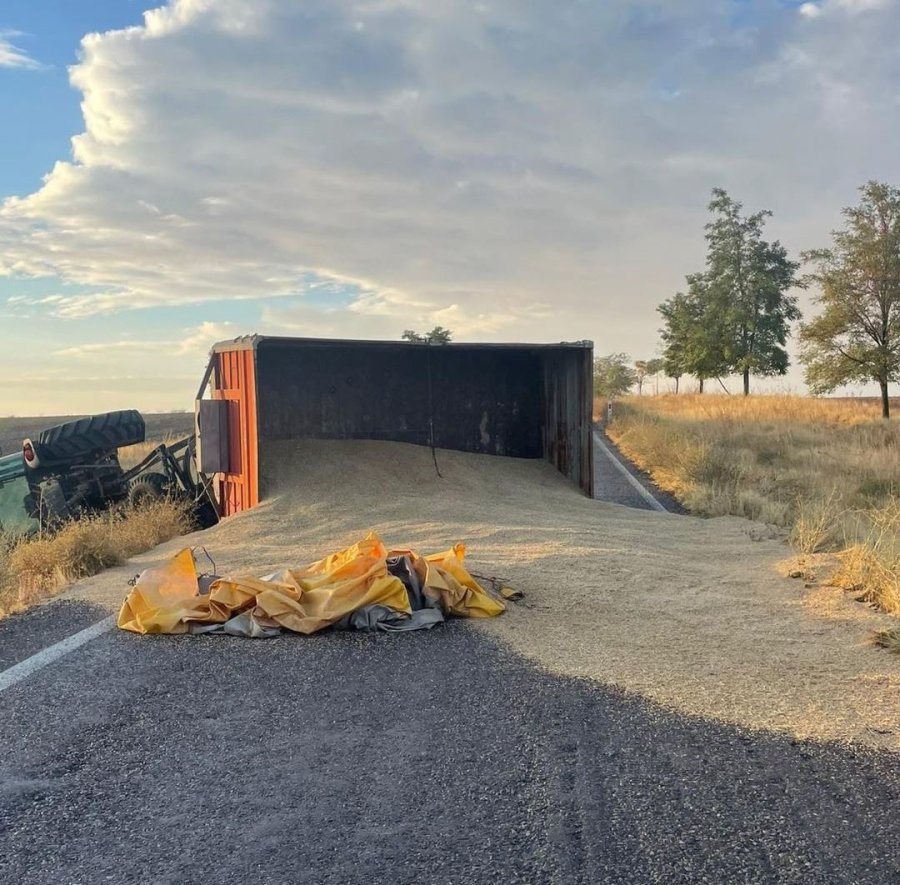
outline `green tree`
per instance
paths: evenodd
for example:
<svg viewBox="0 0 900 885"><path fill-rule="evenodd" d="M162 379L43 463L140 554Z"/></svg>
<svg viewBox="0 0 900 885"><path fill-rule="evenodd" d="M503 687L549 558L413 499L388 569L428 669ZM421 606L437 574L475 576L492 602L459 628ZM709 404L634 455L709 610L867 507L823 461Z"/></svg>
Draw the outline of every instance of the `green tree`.
<svg viewBox="0 0 900 885"><path fill-rule="evenodd" d="M816 270L808 279L821 287L815 303L822 308L822 313L801 328L801 360L804 364L807 384L814 393L828 392L845 383L875 381L880 385L883 418L890 418L889 383L900 381L900 190L871 180L860 189L862 198L858 206L844 209L845 227L832 233L833 247L804 253L804 259L815 264Z"/></svg>
<svg viewBox="0 0 900 885"><path fill-rule="evenodd" d="M688 372L685 350L686 336L682 331L683 325L683 320L686 310L684 305L685 297L683 293L679 293L672 298L664 302L656 309L664 318L664 326L660 331L663 342L663 370L667 377L674 379L676 384L675 393L679 392L680 380L682 376Z"/></svg>
<svg viewBox="0 0 900 885"><path fill-rule="evenodd" d="M594 363L594 391L596 396L612 399L626 393L637 381L637 376L635 370L631 368L631 359L626 353L613 353L606 356L595 358Z"/></svg>
<svg viewBox="0 0 900 885"><path fill-rule="evenodd" d="M655 378L658 374L664 370L664 364L662 359L655 358L648 360L638 360L634 362L634 368L638 390L638 394L641 395L643 384L648 378Z"/></svg>
<svg viewBox="0 0 900 885"><path fill-rule="evenodd" d="M663 341L663 362L668 376L678 379L686 373L698 377L702 394L706 379L719 377L729 372L731 368L727 348L728 333L726 312L713 299L711 290L705 275L700 273L687 276L687 293L677 293L657 308L665 323L660 333Z"/></svg>
<svg viewBox="0 0 900 885"><path fill-rule="evenodd" d="M716 188L708 209L716 216L707 226L707 269L704 275L709 309L721 313L726 324L725 355L730 368L743 376L744 395L750 395L750 374L766 376L785 375L789 364L786 344L792 322L800 318L796 297L789 294L789 290L798 284L798 263L789 259L786 249L777 241L769 242L763 239L763 229L772 212L765 210L746 216L742 215L742 204L732 199L724 189Z"/></svg>
<svg viewBox="0 0 900 885"><path fill-rule="evenodd" d="M441 326L435 326L432 330L426 333L422 334L412 330L405 330L401 336L402 340L417 343L446 344L451 342L453 332Z"/></svg>
<svg viewBox="0 0 900 885"><path fill-rule="evenodd" d="M649 373L648 360L638 360L634 362L634 369L638 390L638 394L642 395L643 382Z"/></svg>
<svg viewBox="0 0 900 885"><path fill-rule="evenodd" d="M664 372L665 366L662 358L654 358L647 361L647 371L648 377L655 379L655 393L658 394L658 378L661 373Z"/></svg>

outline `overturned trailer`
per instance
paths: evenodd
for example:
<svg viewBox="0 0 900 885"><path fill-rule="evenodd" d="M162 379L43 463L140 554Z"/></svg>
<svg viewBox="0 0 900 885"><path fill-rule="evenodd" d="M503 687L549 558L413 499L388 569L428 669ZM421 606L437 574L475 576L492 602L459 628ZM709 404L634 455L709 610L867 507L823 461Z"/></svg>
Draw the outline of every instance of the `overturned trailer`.
<svg viewBox="0 0 900 885"><path fill-rule="evenodd" d="M592 343L532 344L441 344L249 336L215 344L197 396L196 411L200 471L214 477L220 514L227 516L255 506L266 493L266 479L271 473L272 442L305 439L374 439L398 441L447 449L523 458L546 459L588 495L593 495L592 422Z"/></svg>

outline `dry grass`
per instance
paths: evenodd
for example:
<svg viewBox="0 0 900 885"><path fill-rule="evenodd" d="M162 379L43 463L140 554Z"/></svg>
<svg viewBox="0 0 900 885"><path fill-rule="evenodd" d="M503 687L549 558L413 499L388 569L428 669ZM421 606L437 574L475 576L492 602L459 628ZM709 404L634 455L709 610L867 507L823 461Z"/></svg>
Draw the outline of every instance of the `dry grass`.
<svg viewBox="0 0 900 885"><path fill-rule="evenodd" d="M51 535L7 543L0 551L0 618L57 593L71 582L123 563L129 558L191 529L189 508L182 502L167 499L134 509L117 509L69 523Z"/></svg>
<svg viewBox="0 0 900 885"><path fill-rule="evenodd" d="M877 645L895 653L900 654L900 628L876 631L873 635L873 641Z"/></svg>
<svg viewBox="0 0 900 885"><path fill-rule="evenodd" d="M860 533L862 539L843 550L839 553L840 566L829 580L835 585L860 594L859 600L870 603L891 614L900 615L900 499L893 499L890 503L859 515L866 525Z"/></svg>
<svg viewBox="0 0 900 885"><path fill-rule="evenodd" d="M0 618L6 612L14 608L18 601L18 586L8 560L8 544L3 544L3 537L0 535Z"/></svg>
<svg viewBox="0 0 900 885"><path fill-rule="evenodd" d="M807 556L838 548L843 540L841 525L843 516L837 503L837 495L834 488L825 500L811 500L799 499L796 506L796 512L790 535L791 546L802 556Z"/></svg>
<svg viewBox="0 0 900 885"><path fill-rule="evenodd" d="M840 551L840 569L828 580L855 591L884 610L900 614L900 546L900 422L881 420L878 403L864 400L833 400L786 396L741 397L684 395L653 397L631 397L618 404L608 433L623 452L694 513L707 516L736 515L789 529L794 547L803 556L826 551Z"/></svg>
<svg viewBox="0 0 900 885"><path fill-rule="evenodd" d="M791 529L800 521L803 536L811 523L818 526L817 533L836 543L843 532L852 532L858 521L845 515L882 506L900 493L900 423L881 421L876 404L855 400L822 400L791 396L730 397L685 395L629 398L618 404L608 433L627 456L650 474L658 485L676 495L691 511L705 516L738 515ZM825 529L823 513L842 514L839 526Z"/></svg>
<svg viewBox="0 0 900 885"><path fill-rule="evenodd" d="M118 453L120 463L123 469L127 470L139 463L161 445L169 446L181 440L183 436L168 434L163 437L154 439L119 449Z"/></svg>

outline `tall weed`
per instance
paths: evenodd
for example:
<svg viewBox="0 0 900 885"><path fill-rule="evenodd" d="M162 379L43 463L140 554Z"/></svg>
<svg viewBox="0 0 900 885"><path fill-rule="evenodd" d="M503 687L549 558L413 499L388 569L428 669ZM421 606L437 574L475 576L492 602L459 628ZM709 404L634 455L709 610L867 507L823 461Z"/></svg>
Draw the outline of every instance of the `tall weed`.
<svg viewBox="0 0 900 885"><path fill-rule="evenodd" d="M135 509L116 509L68 523L54 533L7 543L5 550L0 549L0 617L54 594L73 581L96 574L107 568L124 563L128 558L192 529L188 504L170 499L164 499Z"/></svg>

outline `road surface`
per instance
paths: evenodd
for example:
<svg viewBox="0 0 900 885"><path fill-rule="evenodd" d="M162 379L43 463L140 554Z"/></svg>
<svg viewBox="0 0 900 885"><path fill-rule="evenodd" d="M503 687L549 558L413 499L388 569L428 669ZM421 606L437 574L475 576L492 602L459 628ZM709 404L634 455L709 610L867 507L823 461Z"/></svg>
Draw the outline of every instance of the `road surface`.
<svg viewBox="0 0 900 885"><path fill-rule="evenodd" d="M595 499L606 501L640 509L684 513L683 509L677 500L667 493L657 488L650 479L624 458L614 443L603 432L599 425L594 432Z"/></svg>
<svg viewBox="0 0 900 885"><path fill-rule="evenodd" d="M496 644L469 622L454 622L428 633L397 635L338 634L254 641L221 637L142 637L109 631L0 691L0 882L5 883L384 883L725 883L888 883L900 878L900 768L891 754L754 733L672 713L606 686L547 674ZM108 613L87 604L57 602L0 623L0 671L21 662Z"/></svg>

